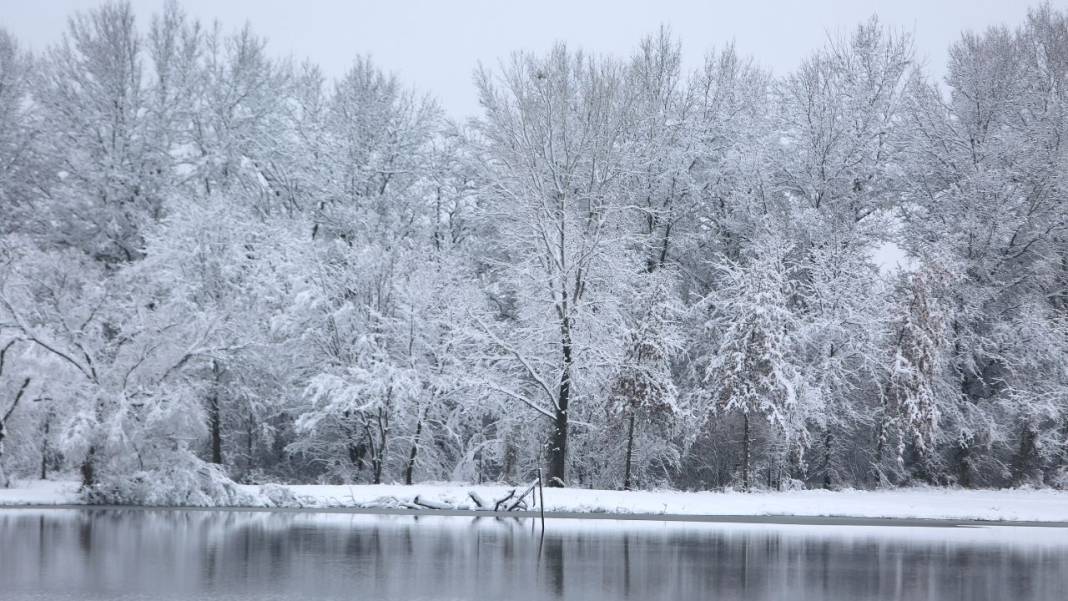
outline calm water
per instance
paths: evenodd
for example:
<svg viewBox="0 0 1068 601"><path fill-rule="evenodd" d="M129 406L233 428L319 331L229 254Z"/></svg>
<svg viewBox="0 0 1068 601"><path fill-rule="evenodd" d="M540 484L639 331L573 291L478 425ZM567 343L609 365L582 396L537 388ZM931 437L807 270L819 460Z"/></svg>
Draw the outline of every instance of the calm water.
<svg viewBox="0 0 1068 601"><path fill-rule="evenodd" d="M658 523L549 519L544 537L532 533L530 522L487 518L379 516L340 514L142 510L56 510L0 509L0 599L5 601L73 599L224 599L233 601L347 599L393 600L694 599L816 600L929 599L1023 601L1068 599L1068 530L1033 528L921 528Z"/></svg>

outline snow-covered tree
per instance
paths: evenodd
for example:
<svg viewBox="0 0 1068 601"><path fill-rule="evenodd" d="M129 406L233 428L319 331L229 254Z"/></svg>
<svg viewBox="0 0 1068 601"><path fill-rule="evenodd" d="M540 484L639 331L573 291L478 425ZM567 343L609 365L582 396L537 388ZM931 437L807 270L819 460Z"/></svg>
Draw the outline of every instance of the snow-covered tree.
<svg viewBox="0 0 1068 601"><path fill-rule="evenodd" d="M963 485L1068 485L1068 211L1065 206L1068 111L1068 15L1048 5L1032 10L1024 23L965 34L950 50L945 85L931 81L913 57L912 39L871 19L829 42L788 73L775 76L728 44L687 74L681 44L663 27L618 60L557 47L544 54L520 53L474 77L482 115L464 124L448 122L436 102L362 56L336 79L311 62L278 57L251 26L202 25L173 1L139 22L128 2L109 2L72 17L61 42L31 57L7 30L0 33L0 478L80 469L90 499L130 502L218 503L242 497L232 481L526 480L546 466L549 485L648 487L895 485L914 480ZM908 255L901 272L876 264L879 250L897 246Z"/></svg>
<svg viewBox="0 0 1068 601"><path fill-rule="evenodd" d="M150 134L143 63L143 38L137 29L134 15L129 3L110 3L72 17L61 43L50 49L42 61L34 101L42 112L42 121L48 128L45 151L57 177L51 192L53 201L41 207L47 211L40 217L55 224L56 243L78 247L100 261L111 264L133 260L142 255L142 233L147 224L161 215L166 148L161 148Z"/></svg>
<svg viewBox="0 0 1068 601"><path fill-rule="evenodd" d="M803 444L807 395L801 369L796 364L799 342L798 338L800 323L790 305L794 280L790 265L790 247L774 240L769 240L757 247L744 265L727 261L722 265L723 282L712 298L708 299L710 318L704 327L717 341L705 367L705 393L712 404L708 412L708 419L714 419L717 413L740 413L743 421L741 461L739 467L742 488L749 490L752 483L752 419L764 419L779 436L793 444Z"/></svg>
<svg viewBox="0 0 1068 601"><path fill-rule="evenodd" d="M670 363L683 346L679 329L681 309L673 297L672 276L662 272L643 276L632 293L634 301L626 322L628 328L623 340L623 355L610 381L609 397L612 410L618 414L625 431L625 438L622 485L624 490L633 489L635 482L647 483L653 469L660 467L661 477L677 464L679 453L672 445L677 438L678 422L685 414L673 376Z"/></svg>
<svg viewBox="0 0 1068 601"><path fill-rule="evenodd" d="M498 76L481 69L476 78L484 114L476 126L484 180L483 193L493 201L484 205L500 232L497 264L503 291L515 297L515 309L503 311L498 324L485 324L505 360L500 365L511 364L516 384L499 390L549 421L547 484L561 486L567 482L570 417L579 407L578 401L598 388L591 379L599 376L591 364L612 319L611 291L621 272L637 273L622 241L622 188L630 162L628 149L623 143L632 105L621 66L615 61L590 57L558 45L544 57L518 53Z"/></svg>
<svg viewBox="0 0 1068 601"><path fill-rule="evenodd" d="M1057 247L1065 232L1063 135L1067 103L1060 83L1066 58L1063 40L1064 16L1046 8L1033 12L1027 24L1015 32L1001 26L979 34L967 34L949 50L948 98L935 86L917 78L909 112L908 196L903 208L906 248L923 263L938 260L950 271L952 282L945 319L952 346L949 388L960 392L944 422L956 443L949 464L956 480L964 485L1000 481L1007 470L1005 444L1017 437L1025 454L1038 449L1029 442L1042 430L1059 429L1058 418L1037 418L1030 408L1037 400L1053 398L1038 383L1062 382L1060 366L1046 359L1059 356L1057 338L1035 333L1049 332L1056 319L1048 308L1049 272L1063 261Z"/></svg>
<svg viewBox="0 0 1068 601"><path fill-rule="evenodd" d="M875 463L880 463L895 440L894 457L899 469L904 467L906 447L911 447L916 456L915 463L920 478L931 480L934 476L931 462L935 459L933 453L939 440L937 436L941 401L948 395L943 387L945 365L948 348L945 325L938 295L941 291L931 279L937 277L937 272L928 275L921 273L907 274L891 332L892 342L884 406L878 428L878 446Z"/></svg>
<svg viewBox="0 0 1068 601"><path fill-rule="evenodd" d="M44 169L39 132L41 125L37 111L33 110L30 100L33 83L34 59L20 47L16 39L7 31L0 27L0 234L16 231L41 231L32 219L34 207L42 196L42 188L52 184Z"/></svg>

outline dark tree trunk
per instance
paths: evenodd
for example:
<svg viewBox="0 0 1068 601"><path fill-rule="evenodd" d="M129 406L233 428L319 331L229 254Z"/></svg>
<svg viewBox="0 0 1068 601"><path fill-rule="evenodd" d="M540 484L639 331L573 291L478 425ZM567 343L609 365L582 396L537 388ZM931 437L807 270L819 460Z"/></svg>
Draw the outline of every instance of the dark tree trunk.
<svg viewBox="0 0 1068 601"><path fill-rule="evenodd" d="M501 470L501 475L506 482L516 482L516 466L518 459L518 450L512 438L513 435L510 433L505 436L504 445L504 451Z"/></svg>
<svg viewBox="0 0 1068 601"><path fill-rule="evenodd" d="M883 462L885 457L889 436L889 408L887 399L884 398L882 402L882 413L879 419L876 431L876 446L874 455L874 459L870 468L870 476L873 486L878 486L884 481L883 470Z"/></svg>
<svg viewBox="0 0 1068 601"><path fill-rule="evenodd" d="M566 461L568 437L568 423L567 410L563 407L565 397L563 393L567 387L561 385L561 408L555 412L552 434L549 451L549 468L547 485L551 487L564 487L566 480Z"/></svg>
<svg viewBox="0 0 1068 601"><path fill-rule="evenodd" d="M369 424L365 428L365 435L367 442L366 446L371 467L371 473L372 483L377 484L380 471L379 465L378 452L376 445L376 440Z"/></svg>
<svg viewBox="0 0 1068 601"><path fill-rule="evenodd" d="M413 480L414 465L415 465L418 450L419 440L426 414L425 411L423 415L418 421L408 459L407 465L405 471L405 485L411 485Z"/></svg>
<svg viewBox="0 0 1068 601"><path fill-rule="evenodd" d="M96 484L95 461L96 450L95 445L90 445L85 458L81 466L82 482L82 486L87 489L91 488Z"/></svg>
<svg viewBox="0 0 1068 601"><path fill-rule="evenodd" d="M834 486L833 459L833 435L829 427L825 430L824 445L823 472L823 481L822 485L824 489L830 490Z"/></svg>
<svg viewBox="0 0 1068 601"><path fill-rule="evenodd" d="M90 489L97 483L96 463L97 445L99 438L95 433L91 437L87 452L81 466L82 480L82 484L83 488ZM98 425L104 421L104 417L106 413L106 408L103 399L98 397L95 409L95 418Z"/></svg>
<svg viewBox="0 0 1068 601"><path fill-rule="evenodd" d="M40 470L40 479L43 480L47 479L48 463L51 454L50 441L50 430L53 414L51 410L46 412L42 428L42 444Z"/></svg>
<svg viewBox="0 0 1068 601"><path fill-rule="evenodd" d="M1017 486L1027 483L1035 483L1040 473L1038 446L1037 441L1037 434L1034 428L1026 424L1021 431L1019 446L1013 467L1013 484Z"/></svg>
<svg viewBox="0 0 1068 601"><path fill-rule="evenodd" d="M750 419L748 413L743 413L743 447L742 470L742 479L743 489L746 493L750 491L751 448L751 436Z"/></svg>
<svg viewBox="0 0 1068 601"><path fill-rule="evenodd" d="M790 449L787 455L787 466L786 473L792 478L801 481L805 480L807 471L802 458L802 452L799 445L791 445ZM782 472L780 476L779 488L781 489L782 481Z"/></svg>
<svg viewBox="0 0 1068 601"><path fill-rule="evenodd" d="M221 465L223 462L222 458L221 439L221 409L218 391L219 368L217 362L213 360L212 367L216 385L208 401L208 416L211 441L211 463Z"/></svg>
<svg viewBox="0 0 1068 601"><path fill-rule="evenodd" d="M18 406L26 390L31 382L31 378L26 378L16 394L12 404L0 417L0 488L7 488L11 482L3 468L4 440L7 434L7 428L6 424ZM8 350L5 347L4 351Z"/></svg>
<svg viewBox="0 0 1068 601"><path fill-rule="evenodd" d="M252 471L254 464L254 459L253 455L254 447L256 421L250 416L246 423L246 474Z"/></svg>
<svg viewBox="0 0 1068 601"><path fill-rule="evenodd" d="M563 363L558 395L558 401L554 416L553 430L549 448L549 468L547 485L551 487L563 487L566 483L566 473L568 434L568 411L570 396L570 386L572 359L571 337L569 325L565 319L562 326L562 357Z"/></svg>
<svg viewBox="0 0 1068 601"><path fill-rule="evenodd" d="M0 423L0 488L7 488L10 483L3 465L4 443L4 439L6 435L5 426L1 421Z"/></svg>
<svg viewBox="0 0 1068 601"><path fill-rule="evenodd" d="M974 479L972 449L970 440L961 441L957 455L958 479L959 485L966 488L971 488L974 484Z"/></svg>
<svg viewBox="0 0 1068 601"><path fill-rule="evenodd" d="M383 408L379 408L377 412L377 424L378 434L377 449L372 449L373 484L381 484L388 440L389 428L389 419ZM387 400L391 394L391 389L387 394Z"/></svg>
<svg viewBox="0 0 1068 601"><path fill-rule="evenodd" d="M221 432L221 413L219 403L218 396L213 394L209 401L209 423L211 442L211 463L222 465Z"/></svg>
<svg viewBox="0 0 1068 601"><path fill-rule="evenodd" d="M1066 418L1062 426L1061 431L1062 450L1059 457L1058 467L1065 469L1068 469L1068 418Z"/></svg>
<svg viewBox="0 0 1068 601"><path fill-rule="evenodd" d="M625 463L625 470L623 486L624 490L631 490L632 486L631 478L632 468L633 447L635 423L635 410L630 410L629 417Z"/></svg>

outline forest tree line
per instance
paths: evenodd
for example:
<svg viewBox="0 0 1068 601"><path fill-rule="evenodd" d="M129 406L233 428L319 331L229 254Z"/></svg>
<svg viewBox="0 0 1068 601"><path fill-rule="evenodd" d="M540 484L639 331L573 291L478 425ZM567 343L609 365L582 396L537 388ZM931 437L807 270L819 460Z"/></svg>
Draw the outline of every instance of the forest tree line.
<svg viewBox="0 0 1068 601"><path fill-rule="evenodd" d="M945 79L934 80L917 59L911 36L871 20L829 40L789 74L773 74L729 45L709 54L696 72L683 72L679 42L665 28L643 39L627 57L589 55L561 44L544 54L519 53L474 73L481 113L464 122L449 119L434 101L362 57L335 80L310 63L274 56L252 29L199 23L174 3L142 23L121 1L74 15L61 42L33 55L0 28L0 480L74 473L99 499L137 501L198 491L212 499L226 482L522 481L542 468L553 484L612 488L772 488L910 485L1068 485L1068 13L1040 5L1020 24L965 34L949 48ZM879 265L886 248L901 250L902 266Z"/></svg>

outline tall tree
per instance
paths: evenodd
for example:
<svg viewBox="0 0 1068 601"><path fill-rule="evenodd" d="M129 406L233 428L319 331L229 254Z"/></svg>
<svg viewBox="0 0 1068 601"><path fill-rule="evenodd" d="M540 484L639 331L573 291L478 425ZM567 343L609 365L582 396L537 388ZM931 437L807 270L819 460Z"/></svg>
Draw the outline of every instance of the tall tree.
<svg viewBox="0 0 1068 601"><path fill-rule="evenodd" d="M742 445L739 469L743 489L748 491L752 484L753 419L764 419L789 445L804 445L807 395L802 370L796 363L800 346L800 322L789 305L795 278L789 265L790 248L771 238L767 238L755 249L745 265L727 262L721 267L724 276L721 288L708 300L712 316L704 327L718 341L712 354L706 358L705 379L712 405L705 414L711 416L718 409L731 413L740 413L742 418Z"/></svg>
<svg viewBox="0 0 1068 601"><path fill-rule="evenodd" d="M494 334L502 353L511 359L524 388L501 390L549 421L547 483L561 487L567 480L569 430L574 401L583 395L583 377L608 307L597 313L628 255L621 243L621 188L630 158L623 136L633 106L618 62L588 57L559 45L543 57L518 53L498 77L483 69L475 77L484 114L476 124L484 170L484 192L495 200L488 208L501 231L502 276L521 303L518 314L510 316L506 331Z"/></svg>
<svg viewBox="0 0 1068 601"><path fill-rule="evenodd" d="M54 201L48 204L46 216L58 225L55 243L78 247L103 263L114 264L137 259L142 255L142 234L146 224L161 217L164 150L149 136L143 69L143 38L137 30L133 11L128 3L110 3L72 17L62 41L48 52L41 64L42 75L34 97L49 128L47 152L60 178L52 192Z"/></svg>

